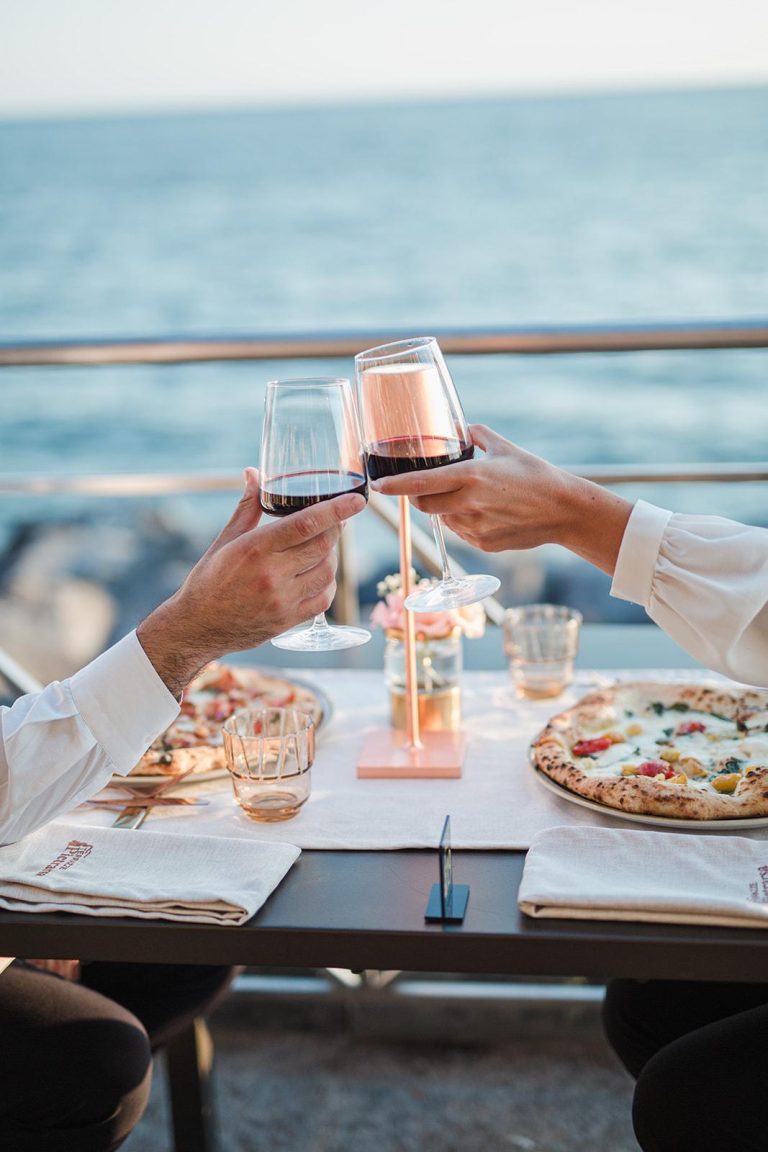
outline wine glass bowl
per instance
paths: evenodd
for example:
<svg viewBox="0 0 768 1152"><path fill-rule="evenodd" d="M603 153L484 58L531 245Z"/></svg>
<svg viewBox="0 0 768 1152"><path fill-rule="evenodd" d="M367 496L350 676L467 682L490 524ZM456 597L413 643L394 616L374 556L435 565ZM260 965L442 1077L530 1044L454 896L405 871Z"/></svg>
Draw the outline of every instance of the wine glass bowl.
<svg viewBox="0 0 768 1152"><path fill-rule="evenodd" d="M282 517L345 493L357 493L367 498L367 477L361 449L359 427L350 381L342 377L317 377L303 379L270 381L266 388L261 458L260 501L262 509L269 515ZM323 614L318 614L311 625L292 630L272 639L273 646L292 651L327 651L357 646L370 640L370 633L363 628L328 624Z"/></svg>
<svg viewBox="0 0 768 1152"><path fill-rule="evenodd" d="M436 468L472 459L474 450L461 403L437 342L432 336L399 341L361 352L356 357L358 401L367 471L372 480L413 471ZM454 576L451 571L439 518L432 515L431 520L442 567L442 578L434 588L413 592L404 603L409 610L428 612L460 607L479 601L494 593L500 586L499 580L491 575Z"/></svg>

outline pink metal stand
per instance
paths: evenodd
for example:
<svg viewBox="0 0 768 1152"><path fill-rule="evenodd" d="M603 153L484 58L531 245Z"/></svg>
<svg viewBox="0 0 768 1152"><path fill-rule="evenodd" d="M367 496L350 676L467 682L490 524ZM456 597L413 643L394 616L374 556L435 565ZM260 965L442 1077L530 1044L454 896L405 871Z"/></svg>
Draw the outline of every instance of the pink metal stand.
<svg viewBox="0 0 768 1152"><path fill-rule="evenodd" d="M357 768L359 778L457 778L461 776L467 741L463 733L451 731L438 731L420 732L416 665L414 613L406 611L404 637L406 696L406 732L400 732L390 729L371 732L364 744ZM407 498L399 497L400 522L399 526L401 587L405 599L411 592L411 549L410 508Z"/></svg>

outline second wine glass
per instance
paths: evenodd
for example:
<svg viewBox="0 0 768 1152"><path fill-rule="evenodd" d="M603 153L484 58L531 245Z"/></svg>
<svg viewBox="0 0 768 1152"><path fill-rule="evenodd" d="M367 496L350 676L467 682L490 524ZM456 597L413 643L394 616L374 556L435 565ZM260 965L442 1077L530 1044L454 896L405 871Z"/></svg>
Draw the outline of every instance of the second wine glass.
<svg viewBox="0 0 768 1152"><path fill-rule="evenodd" d="M260 499L263 510L270 515L281 517L347 492L355 492L367 497L367 479L362 457L359 428L350 381L339 377L321 377L291 380L277 380L267 383L262 441ZM328 624L322 612L310 626L292 630L272 639L273 646L292 651L326 651L357 646L370 640L370 633L363 628Z"/></svg>
<svg viewBox="0 0 768 1152"><path fill-rule="evenodd" d="M437 342L433 337L425 337L394 342L359 353L356 357L358 396L368 474L374 480L390 475L439 467L472 458L474 450L460 401ZM405 601L405 607L414 612L429 612L461 607L484 599L500 588L500 581L492 575L454 576L451 570L439 517L433 514L431 521L442 568L442 579L432 588L412 593Z"/></svg>

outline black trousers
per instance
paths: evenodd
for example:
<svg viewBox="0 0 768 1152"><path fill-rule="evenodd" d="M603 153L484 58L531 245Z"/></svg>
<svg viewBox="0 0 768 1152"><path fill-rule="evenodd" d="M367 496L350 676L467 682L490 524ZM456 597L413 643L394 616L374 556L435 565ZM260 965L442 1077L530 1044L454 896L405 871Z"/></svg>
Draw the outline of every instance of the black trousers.
<svg viewBox="0 0 768 1152"><path fill-rule="evenodd" d="M17 961L0 976L0 1149L9 1152L111 1152L123 1142L143 1114L150 1090L153 1051L184 1028L197 1016L206 1013L224 993L236 970L223 967L139 964L92 963L82 966L82 983L73 983Z"/></svg>
<svg viewBox="0 0 768 1152"><path fill-rule="evenodd" d="M604 1024L608 1039L629 1072L637 1079L632 1110L635 1133L643 1152L765 1152L768 1148L768 985L730 983L616 980L609 983L604 1008Z"/></svg>

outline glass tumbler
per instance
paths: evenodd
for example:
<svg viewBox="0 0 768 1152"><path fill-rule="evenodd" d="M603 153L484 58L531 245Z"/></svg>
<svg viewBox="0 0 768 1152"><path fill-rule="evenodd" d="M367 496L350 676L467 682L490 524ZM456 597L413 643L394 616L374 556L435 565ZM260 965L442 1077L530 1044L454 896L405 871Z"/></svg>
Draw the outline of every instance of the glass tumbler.
<svg viewBox="0 0 768 1152"><path fill-rule="evenodd" d="M532 604L506 610L503 623L504 650L509 662L509 670L518 695L524 698L540 699L558 696L570 683L573 677L574 660L577 654L582 616L580 612L567 606L548 604Z"/></svg>
<svg viewBox="0 0 768 1152"><path fill-rule="evenodd" d="M266 708L239 710L229 718L222 728L226 762L232 781L235 800L249 818L261 822L273 822L289 819L296 815L309 796L311 788L311 769L314 758L315 728L312 716L293 708Z"/></svg>

